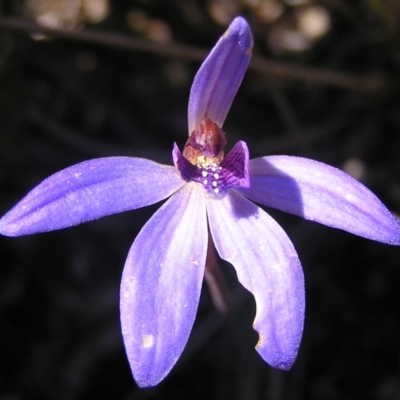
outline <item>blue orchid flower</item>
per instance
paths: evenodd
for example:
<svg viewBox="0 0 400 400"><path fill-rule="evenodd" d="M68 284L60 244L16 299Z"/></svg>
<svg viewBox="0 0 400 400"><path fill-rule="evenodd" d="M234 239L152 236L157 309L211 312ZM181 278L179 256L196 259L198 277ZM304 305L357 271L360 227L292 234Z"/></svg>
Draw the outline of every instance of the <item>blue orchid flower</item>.
<svg viewBox="0 0 400 400"><path fill-rule="evenodd" d="M150 205L169 198L144 226L130 249L122 275L120 302L122 332L128 359L136 382L142 387L156 385L167 375L182 353L191 331L198 306L206 261L208 241L210 236L220 257L232 264L242 285L254 295L257 309L254 326L259 335L257 350L263 359L273 367L288 370L295 361L302 336L305 306L304 283L301 265L293 245L281 227L264 211L252 201L281 210L376 241L396 245L400 245L400 231L398 222L376 196L360 183L340 170L310 159L288 156L270 156L250 160L246 142L239 141L225 158L224 151L226 140L222 126L250 61L253 41L249 26L243 18L237 16L203 63L194 80L190 94L188 114L189 138L181 154L176 144L173 149L174 166L165 166L142 158L112 157L85 161L54 174L35 188L0 220L0 233L9 236L19 236L65 228L105 216Z"/></svg>

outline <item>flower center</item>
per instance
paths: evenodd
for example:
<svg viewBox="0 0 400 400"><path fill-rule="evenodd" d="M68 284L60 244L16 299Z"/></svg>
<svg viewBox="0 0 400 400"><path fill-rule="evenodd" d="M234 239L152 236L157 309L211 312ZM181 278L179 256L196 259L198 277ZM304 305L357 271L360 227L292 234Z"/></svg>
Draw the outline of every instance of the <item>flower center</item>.
<svg viewBox="0 0 400 400"><path fill-rule="evenodd" d="M197 182L202 185L207 192L215 195L225 193L231 188L240 187L244 188L249 187L250 183L248 172L248 158L249 160L247 145L243 142L238 142L224 159L224 148L226 144L225 134L217 124L207 118L199 124L192 133L186 143L182 154L175 144L173 154L174 162L184 180Z"/></svg>
<svg viewBox="0 0 400 400"><path fill-rule="evenodd" d="M212 191L217 194L220 192L220 187L222 183L223 186L223 181L220 175L222 173L223 175L223 168L215 163L211 163L210 165L200 168L201 175L203 179L201 183L202 183L204 187L208 192Z"/></svg>
<svg viewBox="0 0 400 400"><path fill-rule="evenodd" d="M222 169L219 164L224 159L224 148L226 144L226 140L225 135L221 128L214 122L209 119L205 119L194 129L186 143L183 151L183 155L189 162L197 167L200 174L193 180L200 181L208 192L212 191L216 194L220 192L219 182Z"/></svg>

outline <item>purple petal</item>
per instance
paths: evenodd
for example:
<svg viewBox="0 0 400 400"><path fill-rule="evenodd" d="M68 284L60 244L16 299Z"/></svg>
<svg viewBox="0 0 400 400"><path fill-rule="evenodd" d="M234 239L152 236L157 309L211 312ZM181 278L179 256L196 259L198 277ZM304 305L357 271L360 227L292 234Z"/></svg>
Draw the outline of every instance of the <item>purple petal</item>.
<svg viewBox="0 0 400 400"><path fill-rule="evenodd" d="M169 196L184 184L175 167L162 165L145 159L122 157L110 157L86 161L63 170L49 177L37 186L0 220L0 233L7 236L18 236L59 229L75 225L108 215L149 205L162 200Z"/></svg>
<svg viewBox="0 0 400 400"><path fill-rule="evenodd" d="M140 387L154 386L166 376L179 358L188 339L196 315L204 271L207 243L207 227L204 190L196 184L190 183L173 195L154 215L144 227L131 247L122 276L120 302L122 331L127 354L135 380Z"/></svg>
<svg viewBox="0 0 400 400"><path fill-rule="evenodd" d="M248 167L249 161L249 153L247 145L244 141L238 141L235 145L225 158L221 161L220 166L224 172L222 175L221 180L222 186L228 188L240 188L238 187L246 188L250 186L249 171Z"/></svg>
<svg viewBox="0 0 400 400"><path fill-rule="evenodd" d="M280 226L267 214L253 203L249 201L234 191L232 191L222 199L208 202L207 209L211 233L217 250L221 257L231 263L236 269L239 281L254 295L257 309L256 316L253 326L259 333L259 341L256 348L265 361L274 367L289 370L296 358L302 334L305 307L303 273L295 250L290 240Z"/></svg>
<svg viewBox="0 0 400 400"><path fill-rule="evenodd" d="M249 164L251 184L249 189L240 189L242 194L254 201L287 212L333 227L345 230L351 233L381 242L392 244L400 244L400 234L399 223L375 195L359 182L342 171L322 163L312 160L303 158L286 156L272 156L251 160Z"/></svg>
<svg viewBox="0 0 400 400"><path fill-rule="evenodd" d="M222 126L248 66L251 56L253 40L251 31L245 19L241 17L237 17L233 21L226 32L219 40L201 66L195 77L190 94L188 113L189 135L193 131L200 122L207 118L215 122L218 126Z"/></svg>

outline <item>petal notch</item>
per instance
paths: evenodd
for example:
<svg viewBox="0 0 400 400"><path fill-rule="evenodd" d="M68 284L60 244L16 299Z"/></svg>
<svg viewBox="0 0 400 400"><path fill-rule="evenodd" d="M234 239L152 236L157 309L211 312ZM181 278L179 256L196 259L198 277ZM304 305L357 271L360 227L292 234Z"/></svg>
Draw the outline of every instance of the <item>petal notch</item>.
<svg viewBox="0 0 400 400"><path fill-rule="evenodd" d="M284 231L268 214L236 192L232 190L228 195L217 201L208 202L207 208L211 233L217 250L220 256L234 266L241 284L254 295L257 309L254 327L259 333L260 339L256 348L265 361L274 367L286 370L290 369L296 358L303 330L305 304L304 293L304 282L302 269L294 247Z"/></svg>

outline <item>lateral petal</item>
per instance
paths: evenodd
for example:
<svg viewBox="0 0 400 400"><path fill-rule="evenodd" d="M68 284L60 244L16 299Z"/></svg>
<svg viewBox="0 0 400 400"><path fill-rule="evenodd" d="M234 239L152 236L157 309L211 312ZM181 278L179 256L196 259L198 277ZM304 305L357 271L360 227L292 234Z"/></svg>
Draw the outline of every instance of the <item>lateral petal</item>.
<svg viewBox="0 0 400 400"><path fill-rule="evenodd" d="M204 191L200 186L194 183L189 183L176 193L157 211L140 232L129 252L122 276L120 303L122 331L127 354L134 377L140 387L154 386L166 376L179 358L188 339L196 315L204 272L207 244L207 224Z"/></svg>
<svg viewBox="0 0 400 400"><path fill-rule="evenodd" d="M354 234L380 242L396 245L400 244L400 232L399 223L395 218L376 196L362 184L344 172L328 165L310 159L288 156L270 156L251 160L249 164L251 184L250 189L240 189L241 193L253 201L297 215L309 220L315 221L331 227L339 228Z"/></svg>
<svg viewBox="0 0 400 400"><path fill-rule="evenodd" d="M208 117L220 127L222 126L248 66L251 57L253 42L252 33L245 19L241 17L237 17L233 21L226 32L219 40L201 66L194 79L191 89L189 101L188 114L189 136L199 123Z"/></svg>
<svg viewBox="0 0 400 400"><path fill-rule="evenodd" d="M163 165L145 159L124 157L108 157L86 161L75 165L58 172L46 179L25 196L16 206L0 219L0 234L8 236L17 236L49 231L72 226L108 215L149 205L165 199L178 189L185 183L180 177L175 167Z"/></svg>
<svg viewBox="0 0 400 400"><path fill-rule="evenodd" d="M256 348L265 361L274 367L286 370L290 369L296 358L302 334L303 328L305 306L303 272L295 250L291 242L283 230L270 216L257 206L233 190L228 195L221 199L207 202L207 209L210 228L213 240L219 255L234 266L237 272L238 278L242 285L254 295L257 309L255 320L253 325L259 334L259 341Z"/></svg>

